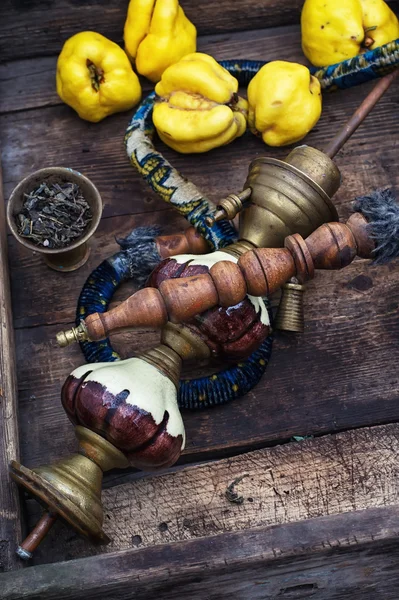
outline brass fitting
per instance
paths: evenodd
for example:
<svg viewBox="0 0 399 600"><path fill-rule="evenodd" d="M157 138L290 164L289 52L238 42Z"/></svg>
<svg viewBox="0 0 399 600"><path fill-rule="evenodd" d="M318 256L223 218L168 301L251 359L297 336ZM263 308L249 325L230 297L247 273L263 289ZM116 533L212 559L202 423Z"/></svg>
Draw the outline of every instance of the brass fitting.
<svg viewBox="0 0 399 600"><path fill-rule="evenodd" d="M76 342L89 341L87 330L84 321L82 321L77 327L73 327L69 330L63 331L57 333L56 338L57 342L60 347L65 347L71 344Z"/></svg>
<svg viewBox="0 0 399 600"><path fill-rule="evenodd" d="M304 329L304 320L303 297L305 286L297 283L289 282L282 287L282 293L278 310L275 321L275 328L279 330L288 331L299 333L303 333Z"/></svg>
<svg viewBox="0 0 399 600"><path fill-rule="evenodd" d="M208 226L213 226L215 222L226 219L233 220L238 213L242 210L246 201L250 198L252 190L248 187L238 194L230 194L225 198L221 200L217 206L217 209L214 215L206 218L206 222Z"/></svg>

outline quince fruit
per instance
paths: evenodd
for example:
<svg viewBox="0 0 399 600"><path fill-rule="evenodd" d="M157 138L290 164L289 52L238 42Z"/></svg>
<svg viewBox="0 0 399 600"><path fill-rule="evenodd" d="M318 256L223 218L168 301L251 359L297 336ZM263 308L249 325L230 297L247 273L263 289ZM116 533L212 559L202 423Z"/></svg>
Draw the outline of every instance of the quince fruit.
<svg viewBox="0 0 399 600"><path fill-rule="evenodd" d="M249 111L248 118L249 127L254 134L260 135L265 143L271 146L281 146L295 143L304 137L316 124L321 114L322 105L321 88L318 79L311 75L308 68L300 64L281 61L272 61L261 68L251 81L248 88Z"/></svg>
<svg viewBox="0 0 399 600"><path fill-rule="evenodd" d="M124 31L125 51L135 63L136 71L154 82L159 81L166 68L178 61L184 56L196 52L196 28L189 20L180 6L178 0L130 0Z"/></svg>
<svg viewBox="0 0 399 600"><path fill-rule="evenodd" d="M302 48L305 55L314 66L328 66L353 57L368 49L374 49L391 41L399 38L399 23L397 17L383 0L306 0L303 7L301 16Z"/></svg>
<svg viewBox="0 0 399 600"><path fill-rule="evenodd" d="M138 79L125 52L115 43L100 34L90 31L85 31L74 35L66 41L58 58L57 65L56 80L57 92L61 99L75 110L81 118L93 122L97 122L109 115L118 112L129 110L138 103L141 97L141 87Z"/></svg>
<svg viewBox="0 0 399 600"><path fill-rule="evenodd" d="M158 98L153 111L153 121L159 136L164 143L181 153L201 153L229 143L246 131L247 101L237 95L238 81L209 55L198 53L192 53L166 69L155 89Z"/></svg>

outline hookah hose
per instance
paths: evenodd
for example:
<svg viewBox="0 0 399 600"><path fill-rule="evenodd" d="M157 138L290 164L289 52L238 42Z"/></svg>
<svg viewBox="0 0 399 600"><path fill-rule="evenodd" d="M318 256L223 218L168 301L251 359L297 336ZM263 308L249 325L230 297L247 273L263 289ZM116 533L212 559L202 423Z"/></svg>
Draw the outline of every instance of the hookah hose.
<svg viewBox="0 0 399 600"><path fill-rule="evenodd" d="M200 190L181 175L154 147L153 140L155 130L152 120L152 111L156 97L153 91L141 104L131 119L125 135L125 145L130 162L146 181L154 192L171 205L195 227L208 242L211 249L216 250L234 242L236 238L235 231L228 221L219 221L209 228L205 219L213 213L214 207ZM255 386L265 371L271 354L272 340L270 335L248 359L219 373L210 376L181 382L178 400L180 408L196 408L225 403L246 393ZM399 39L376 49L368 51L342 63L311 71L320 81L323 90L344 89L383 76L399 66ZM105 312L116 288L125 280L135 275L129 256L129 250L125 249L100 264L87 279L78 301L76 324L93 312ZM243 60L227 60L219 63L239 80L240 86L247 86L254 76L267 61ZM107 339L101 342L82 342L81 347L87 361L91 362L119 360L118 356ZM148 275L160 259L152 253L147 265ZM143 278L143 268L139 275ZM150 228L146 228L147 236Z"/></svg>

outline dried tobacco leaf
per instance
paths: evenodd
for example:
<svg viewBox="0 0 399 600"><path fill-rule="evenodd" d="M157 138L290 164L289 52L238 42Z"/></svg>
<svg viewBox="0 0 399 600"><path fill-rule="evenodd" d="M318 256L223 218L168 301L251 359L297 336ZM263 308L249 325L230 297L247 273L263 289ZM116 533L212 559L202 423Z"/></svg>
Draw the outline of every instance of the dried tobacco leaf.
<svg viewBox="0 0 399 600"><path fill-rule="evenodd" d="M18 228L18 234L22 237L30 239L35 245L55 249L67 247L83 235L92 218L91 208L83 196L79 187L76 183L54 184L48 184L44 182L29 194L25 194L25 199L21 212L15 217Z"/></svg>

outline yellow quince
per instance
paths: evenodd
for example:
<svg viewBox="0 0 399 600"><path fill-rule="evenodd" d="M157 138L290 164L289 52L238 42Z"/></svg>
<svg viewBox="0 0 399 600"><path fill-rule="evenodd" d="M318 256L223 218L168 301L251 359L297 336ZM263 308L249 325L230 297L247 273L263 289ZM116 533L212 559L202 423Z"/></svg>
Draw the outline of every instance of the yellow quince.
<svg viewBox="0 0 399 600"><path fill-rule="evenodd" d="M308 68L300 64L281 61L273 61L263 66L251 81L248 87L248 94L249 108L248 121L249 127L254 134L260 135L265 143L271 146L281 146L295 143L304 137L316 124L321 114L322 104L320 83L315 77L311 75Z"/></svg>
<svg viewBox="0 0 399 600"><path fill-rule="evenodd" d="M328 66L353 57L368 49L374 49L391 41L399 38L399 23L397 17L383 0L306 0L303 7L301 17L302 48L305 55L314 66Z"/></svg>
<svg viewBox="0 0 399 600"><path fill-rule="evenodd" d="M177 151L183 153L201 153L229 143L245 132L248 103L237 95L238 81L209 55L198 53L194 53L186 56L177 63L167 68L155 88L158 98L153 111L153 122L162 141Z"/></svg>
<svg viewBox="0 0 399 600"><path fill-rule="evenodd" d="M58 58L56 78L57 93L63 101L74 109L81 118L96 123L111 114L131 109L141 99L141 87L138 79L125 52L115 43L100 34L90 31L85 31L74 35L66 41Z"/></svg>
<svg viewBox="0 0 399 600"><path fill-rule="evenodd" d="M154 82L159 81L166 68L178 61L184 56L196 52L196 28L189 20L180 6L178 0L130 0L124 31L125 51L135 63L136 71Z"/></svg>

